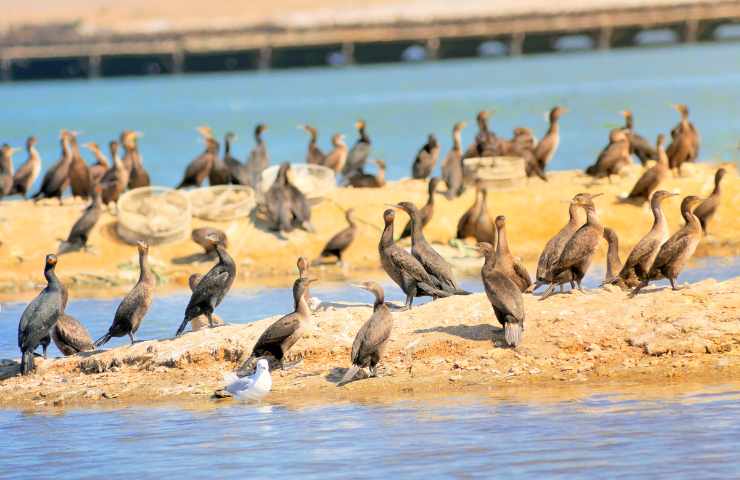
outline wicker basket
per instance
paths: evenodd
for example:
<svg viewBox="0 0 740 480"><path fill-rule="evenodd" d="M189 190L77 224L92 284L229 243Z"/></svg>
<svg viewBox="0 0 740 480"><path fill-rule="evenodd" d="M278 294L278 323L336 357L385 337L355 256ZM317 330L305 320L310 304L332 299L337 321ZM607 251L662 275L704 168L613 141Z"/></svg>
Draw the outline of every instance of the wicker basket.
<svg viewBox="0 0 740 480"><path fill-rule="evenodd" d="M526 178L525 163L523 158L519 157L514 157L503 156L499 157L484 157L468 158L463 161L464 175L465 184L472 184L477 180L483 182L481 186L489 190L504 190L518 188L525 184Z"/></svg>
<svg viewBox="0 0 740 480"><path fill-rule="evenodd" d="M198 218L211 221L229 221L249 216L256 203L256 196L254 190L250 187L235 185L222 185L191 190L187 193L192 207L192 215Z"/></svg>
<svg viewBox="0 0 740 480"><path fill-rule="evenodd" d="M317 199L325 197L327 194L336 188L336 182L335 175L333 170L323 166L302 163L298 164L291 164L290 174L289 172L290 181L309 199ZM263 171L260 186L260 193L264 195L269 189L274 182L280 165L275 165Z"/></svg>
<svg viewBox="0 0 740 480"><path fill-rule="evenodd" d="M181 191L163 187L144 187L129 191L120 197L117 204L118 213L117 230L119 236L128 243L133 244L139 241L145 241L152 245L175 242L188 238L191 231L191 205L187 195Z"/></svg>

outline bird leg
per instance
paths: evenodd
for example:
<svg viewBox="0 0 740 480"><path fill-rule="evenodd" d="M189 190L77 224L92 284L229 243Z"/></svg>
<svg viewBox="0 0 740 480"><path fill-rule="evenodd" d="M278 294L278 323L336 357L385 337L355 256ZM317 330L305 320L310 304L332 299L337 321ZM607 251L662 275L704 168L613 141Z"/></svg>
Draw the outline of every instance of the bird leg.
<svg viewBox="0 0 740 480"><path fill-rule="evenodd" d="M134 345L135 341L135 338L133 333L131 332L129 332L128 335L130 339L131 345Z"/></svg>
<svg viewBox="0 0 740 480"><path fill-rule="evenodd" d="M48 345L44 345L42 346L43 350L43 358L45 359L49 358L47 356L47 353Z"/></svg>
<svg viewBox="0 0 740 480"><path fill-rule="evenodd" d="M632 291L629 296L631 298L635 297L640 291L643 288L648 285L648 281L644 280L634 289Z"/></svg>
<svg viewBox="0 0 740 480"><path fill-rule="evenodd" d="M212 314L211 312L207 312L206 315L208 319L209 324L209 328L214 328L213 317L212 319Z"/></svg>
<svg viewBox="0 0 740 480"><path fill-rule="evenodd" d="M541 297L540 296L540 301L544 300L553 294L555 289L556 285L555 283L551 283Z"/></svg>
<svg viewBox="0 0 740 480"><path fill-rule="evenodd" d="M669 278L669 281L671 285L672 289L672 290L676 291L680 289L675 284L675 279L671 278Z"/></svg>
<svg viewBox="0 0 740 480"><path fill-rule="evenodd" d="M559 286L559 293L564 293L564 286L565 285L561 284Z"/></svg>

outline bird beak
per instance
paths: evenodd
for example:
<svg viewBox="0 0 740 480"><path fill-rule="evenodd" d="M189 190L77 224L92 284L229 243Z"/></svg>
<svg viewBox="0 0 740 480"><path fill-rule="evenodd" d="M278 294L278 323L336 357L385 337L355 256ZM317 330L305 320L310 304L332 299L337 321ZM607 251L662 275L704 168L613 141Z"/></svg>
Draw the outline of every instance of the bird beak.
<svg viewBox="0 0 740 480"><path fill-rule="evenodd" d="M600 196L604 195L603 192L601 193L599 193L592 195L591 196L592 199Z"/></svg>
<svg viewBox="0 0 740 480"><path fill-rule="evenodd" d="M11 147L10 150L10 154L12 155L16 152L20 150L20 148L16 147Z"/></svg>
<svg viewBox="0 0 740 480"><path fill-rule="evenodd" d="M318 281L318 278L311 278L306 281L310 284L311 284Z"/></svg>
<svg viewBox="0 0 740 480"><path fill-rule="evenodd" d="M305 125L299 124L296 128L300 130L303 129L305 129Z"/></svg>
<svg viewBox="0 0 740 480"><path fill-rule="evenodd" d="M570 111L568 108L564 107L563 106L560 110L561 115L562 114L567 113Z"/></svg>

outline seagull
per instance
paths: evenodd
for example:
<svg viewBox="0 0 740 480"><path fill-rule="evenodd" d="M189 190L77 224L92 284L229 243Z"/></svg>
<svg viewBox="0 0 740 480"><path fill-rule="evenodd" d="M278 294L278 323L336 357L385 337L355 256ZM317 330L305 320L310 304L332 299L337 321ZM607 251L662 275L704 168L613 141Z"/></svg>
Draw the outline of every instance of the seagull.
<svg viewBox="0 0 740 480"><path fill-rule="evenodd" d="M240 378L234 373L227 374L224 379L228 384L225 389L228 392L235 398L242 401L258 401L270 392L272 385L272 381L267 360L261 358L257 363L255 373L250 376Z"/></svg>

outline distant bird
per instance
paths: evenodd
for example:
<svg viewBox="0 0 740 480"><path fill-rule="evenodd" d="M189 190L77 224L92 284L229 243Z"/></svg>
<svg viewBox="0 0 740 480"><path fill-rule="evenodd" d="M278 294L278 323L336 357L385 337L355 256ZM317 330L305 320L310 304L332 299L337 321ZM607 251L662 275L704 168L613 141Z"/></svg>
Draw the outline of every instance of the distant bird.
<svg viewBox="0 0 740 480"><path fill-rule="evenodd" d="M116 203L120 197L126 190L129 180L129 173L122 161L119 155L119 145L117 141L112 141L108 143L111 156L112 165L106 172L101 179L102 195L102 200L105 205L112 203Z"/></svg>
<svg viewBox="0 0 740 480"><path fill-rule="evenodd" d="M683 268L693 255L702 235L701 223L692 210L703 200L695 196L688 196L683 199L681 206L681 213L686 223L667 240L661 247L649 272L637 287L632 291L631 296L637 295L650 281L662 278L668 279L673 290L678 290L675 283Z"/></svg>
<svg viewBox="0 0 740 480"><path fill-rule="evenodd" d="M393 316L384 301L384 292L382 287L374 282L364 282L355 286L371 292L375 298L372 315L362 326L356 335L351 352L351 360L352 364L338 384L340 386L352 381L356 376L360 369L369 368L371 377L377 376L376 368L383 356L393 328Z"/></svg>
<svg viewBox="0 0 740 480"><path fill-rule="evenodd" d="M348 148L344 140L344 135L340 134L335 134L332 138L332 149L326 156L324 160L324 166L333 170L337 175L341 172L345 164L348 154Z"/></svg>
<svg viewBox="0 0 740 480"><path fill-rule="evenodd" d="M71 191L73 197L79 197L86 199L92 194L92 188L89 168L81 155L77 139L78 133L73 131L67 131L69 142L71 157L71 162L69 168L69 180Z"/></svg>
<svg viewBox="0 0 740 480"><path fill-rule="evenodd" d="M425 179L430 176L436 164L439 154L440 147L434 134L429 134L427 142L423 145L417 154L412 166L412 177L416 179Z"/></svg>
<svg viewBox="0 0 740 480"><path fill-rule="evenodd" d="M59 247L58 255L82 249L87 249L87 244L90 233L97 223L101 215L103 208L101 194L102 190L100 186L96 185L93 195L93 199L83 213L73 225L66 241L62 241Z"/></svg>
<svg viewBox="0 0 740 480"><path fill-rule="evenodd" d="M138 330L151 305L153 298L156 278L149 265L148 258L149 245L139 241L137 245L139 257L140 275L138 280L132 289L123 299L116 310L112 324L106 334L95 342L96 349L105 344L113 337L128 336L132 345L135 341L135 334Z"/></svg>
<svg viewBox="0 0 740 480"><path fill-rule="evenodd" d="M532 289L532 292L543 285L549 285L554 279L553 274L553 270L559 259L566 244L581 225L583 221L579 217L580 202L578 202L578 194L571 201L569 207L569 219L565 226L554 236L548 241L539 257L536 276L536 282Z"/></svg>
<svg viewBox="0 0 740 480"><path fill-rule="evenodd" d="M480 111L475 118L479 129L472 144L468 148L462 156L462 159L478 157L489 157L498 155L498 140L495 134L489 129L488 120L492 116L493 111Z"/></svg>
<svg viewBox="0 0 740 480"><path fill-rule="evenodd" d="M434 212L434 205L436 189L440 181L439 177L432 177L428 183L428 194L427 201L423 207L419 209L419 217L422 230L430 221ZM409 219L398 240L410 237L412 233L412 221Z"/></svg>
<svg viewBox="0 0 740 480"><path fill-rule="evenodd" d="M35 136L31 136L26 141L26 148L28 155L26 162L17 170L13 178L13 185L11 189L10 195L16 194L21 195L26 198L31 189L31 187L38 177L41 171L42 164L40 154L36 148L37 140Z"/></svg>
<svg viewBox="0 0 740 480"><path fill-rule="evenodd" d="M143 164L142 158L138 146L138 138L142 135L138 132L132 131L124 131L120 137L120 142L124 149L124 153L123 162L129 171L129 179L128 188L132 189L150 186L150 177Z"/></svg>
<svg viewBox="0 0 740 480"><path fill-rule="evenodd" d="M638 180L625 200L629 202L634 202L641 204L648 201L663 181L667 179L669 175L669 166L667 156L663 146L664 142L664 138L663 134L658 134L656 145L657 155L658 159L656 165L646 170Z"/></svg>
<svg viewBox="0 0 740 480"><path fill-rule="evenodd" d="M550 110L549 117L549 127L547 132L535 148L535 157L543 173L554 156L558 148L560 140L559 129L559 122L560 118L563 114L568 112L568 109L560 106L556 106Z"/></svg>
<svg viewBox="0 0 740 480"><path fill-rule="evenodd" d="M293 284L294 311L277 320L266 329L258 340L252 351L251 358L257 358L270 355L280 364L281 368L285 369L285 355L302 336L310 315L310 310L305 299L304 290L317 279L299 278Z"/></svg>
<svg viewBox="0 0 740 480"><path fill-rule="evenodd" d="M22 353L21 368L21 375L29 375L35 368L33 351L40 345L42 340L49 337L50 331L64 312L63 287L56 276L55 269L57 258L54 254L48 254L45 261L44 275L48 284L26 308L22 314L18 328L18 345Z"/></svg>
<svg viewBox="0 0 740 480"><path fill-rule="evenodd" d="M495 255L496 269L504 274L518 287L521 292L527 291L532 283L530 276L523 263L514 257L509 248L508 241L508 236L506 232L506 218L501 215L496 218L497 240L498 241Z"/></svg>
<svg viewBox="0 0 740 480"><path fill-rule="evenodd" d="M320 259L317 259L315 263L319 263L321 258L336 257L338 264L343 264L342 254L351 245L355 238L357 230L357 225L353 217L354 210L350 208L346 211L345 216L349 226L332 236L324 247L320 255Z"/></svg>
<svg viewBox="0 0 740 480"><path fill-rule="evenodd" d="M94 344L87 329L75 318L66 314L62 314L59 319L51 330L51 337L59 350L66 356L74 355L82 352L95 350Z"/></svg>
<svg viewBox="0 0 740 480"><path fill-rule="evenodd" d="M508 145L508 149L502 153L519 157L523 159L525 163L525 173L527 177L537 176L544 181L549 181L535 154L535 150L538 144L536 139L531 129L523 127L518 127L513 130L514 136Z"/></svg>
<svg viewBox="0 0 740 480"><path fill-rule="evenodd" d="M722 179L727 173L724 168L719 168L715 174L713 191L710 196L699 205L694 211L694 213L698 218L701 224L704 234L707 235L707 227L709 222L714 216L719 205L721 192L720 183Z"/></svg>
<svg viewBox="0 0 740 480"><path fill-rule="evenodd" d="M57 198L61 206L62 202L62 196L69 183L68 177L72 156L70 149L69 136L66 131L62 131L60 138L62 153L60 160L47 170L43 177L42 183L38 191L32 196L34 202L44 198Z"/></svg>
<svg viewBox="0 0 740 480"><path fill-rule="evenodd" d="M258 187L262 177L262 173L269 165L269 156L266 143L262 137L262 135L269 127L261 123L256 126L254 131L255 147L251 150L246 162L246 170L247 176L250 180L250 185L254 188Z"/></svg>
<svg viewBox="0 0 740 480"><path fill-rule="evenodd" d="M630 153L638 157L642 165L645 166L648 160L658 158L658 152L645 138L635 132L634 130L633 113L629 110L621 111L621 115L625 118L625 125L623 128L626 132L630 147Z"/></svg>
<svg viewBox="0 0 740 480"><path fill-rule="evenodd" d="M192 241L202 247L206 255L213 256L217 255L216 246L210 239L211 236L215 236L220 244L225 248L228 248L228 239L226 234L221 230L211 227L202 227L191 230L191 237Z"/></svg>
<svg viewBox="0 0 740 480"><path fill-rule="evenodd" d="M11 147L7 144L3 144L0 148L0 198L6 195L10 195L13 187L14 172L14 168L12 160L12 155L19 149Z"/></svg>
<svg viewBox="0 0 740 480"><path fill-rule="evenodd" d="M232 171L229 165L225 161L227 153L225 153L223 158L217 154L213 158L213 162L210 170L208 174L209 186L226 185L232 184ZM227 135L226 139L229 143L229 150L230 148L230 139ZM231 157L233 160L237 160L235 158Z"/></svg>
<svg viewBox="0 0 740 480"><path fill-rule="evenodd" d="M380 188L386 185L385 177L386 165L383 160L376 160L373 162L377 167L378 171L377 175L368 174L362 171L348 178L349 185L355 188Z"/></svg>
<svg viewBox="0 0 740 480"><path fill-rule="evenodd" d="M182 180L176 188L196 187L200 187L209 174L215 161L219 154L220 144L213 138L205 137L206 146L205 150L188 165L186 169Z"/></svg>
<svg viewBox="0 0 740 480"><path fill-rule="evenodd" d="M200 280L193 291L185 312L184 318L175 336L180 336L184 331L188 323L194 318L203 314L209 319L209 325L214 326L212 318L213 312L220 304L230 289L236 276L236 265L216 235L209 235L208 240L215 246L219 259L218 263Z"/></svg>
<svg viewBox="0 0 740 480"><path fill-rule="evenodd" d="M237 185L250 186L250 180L248 171L246 166L239 161L232 153L232 144L236 137L236 135L232 132L227 132L224 138L224 147L223 162L228 170L230 178L230 183Z"/></svg>
<svg viewBox="0 0 740 480"><path fill-rule="evenodd" d="M359 137L355 144L349 152L345 163L342 170L342 174L345 179L349 179L355 175L362 173L365 164L369 156L371 149L371 141L366 131L367 126L365 120L358 120L355 125L358 132Z"/></svg>
<svg viewBox="0 0 740 480"><path fill-rule="evenodd" d="M672 142L668 147L666 151L669 161L669 165L672 170L676 170L679 175L681 174L681 167L683 163L695 161L699 154L700 142L700 136L696 128L689 120L689 111L687 106L682 104L678 104L673 106L679 113L681 118L680 122L671 132Z"/></svg>
<svg viewBox="0 0 740 480"><path fill-rule="evenodd" d="M197 331L206 328L210 328L209 321L205 315L201 314L191 320L191 327L192 331ZM198 284L204 276L200 274L193 274L188 278L188 282L191 292L195 290ZM211 317L214 326L222 326L226 324L215 312Z"/></svg>
<svg viewBox="0 0 740 480"><path fill-rule="evenodd" d="M257 361L255 373L251 376L239 378L235 373L226 374L224 378L227 383L225 390L238 400L243 401L258 401L263 398L270 392L272 385L272 381L269 369L269 364L264 358Z"/></svg>
<svg viewBox="0 0 740 480"><path fill-rule="evenodd" d="M597 159L596 163L588 167L584 173L595 178L602 178L607 177L611 184L611 175L617 175L621 172L623 168L631 163L629 151L629 143L627 135L623 129L614 129L610 132L609 139L609 144L602 150Z"/></svg>
<svg viewBox="0 0 740 480"><path fill-rule="evenodd" d="M318 132L316 128L306 124L307 125L299 125L299 127L306 131L310 136L309 144L307 148L306 161L307 164L324 165L325 159L325 155L317 144Z"/></svg>
<svg viewBox="0 0 740 480"><path fill-rule="evenodd" d="M473 238L478 242L485 242L493 245L497 245L497 237L496 228L488 210L487 201L487 190L481 186L481 181L476 181L476 194L474 203L461 217L458 222L456 238L460 239Z"/></svg>
<svg viewBox="0 0 740 480"><path fill-rule="evenodd" d="M504 329L504 338L507 345L514 348L521 345L524 327L525 313L522 295L520 290L517 286L496 264L493 246L486 242L478 242L477 247L486 260L481 270L481 276L485 292L494 311L495 316Z"/></svg>
<svg viewBox="0 0 740 480"><path fill-rule="evenodd" d="M447 155L442 165L441 176L446 185L447 189L445 196L449 200L459 197L464 190L463 177L464 179L463 160L463 156L461 140L461 131L466 126L465 122L457 122L453 128L453 147Z"/></svg>
<svg viewBox="0 0 740 480"><path fill-rule="evenodd" d="M91 151L96 159L96 163L88 167L92 186L99 184L105 174L110 168L110 164L106 156L102 152L97 144L93 142L83 143L83 147Z"/></svg>
<svg viewBox="0 0 740 480"><path fill-rule="evenodd" d="M314 231L311 221L311 209L306 196L289 180L290 164L286 162L281 164L274 182L265 195L265 202L268 224L271 230L285 233L290 232L295 228L300 228L310 232Z"/></svg>
<svg viewBox="0 0 740 480"><path fill-rule="evenodd" d="M608 247L606 262L605 282L607 282L615 277L622 268L622 263L619 257L619 244L618 237L615 231L609 228L605 227L603 233L603 238L607 241Z"/></svg>

